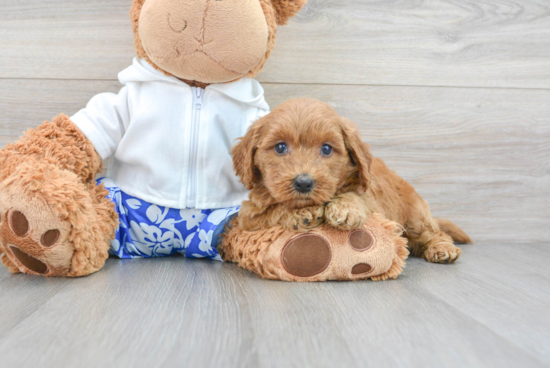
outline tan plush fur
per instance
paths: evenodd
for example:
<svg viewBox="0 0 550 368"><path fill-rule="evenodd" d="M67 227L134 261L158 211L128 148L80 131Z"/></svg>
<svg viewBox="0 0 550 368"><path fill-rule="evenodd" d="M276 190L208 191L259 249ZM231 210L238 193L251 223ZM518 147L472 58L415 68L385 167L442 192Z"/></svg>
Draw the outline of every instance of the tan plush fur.
<svg viewBox="0 0 550 368"><path fill-rule="evenodd" d="M29 130L19 142L8 145L5 149L0 151L0 215L2 225L0 229L0 247L5 254L1 261L12 271L22 271L28 273L37 273L27 268L14 255L10 247L14 246L47 265L49 270L43 276L83 276L101 269L108 256L109 242L113 236L117 223L117 217L113 205L105 196L108 192L102 187L98 187L93 180L95 174L102 168L101 160L91 144L66 116L60 115L51 122L47 122L35 130ZM24 236L16 236L9 218L15 210L23 213L29 224L29 234ZM59 239L53 247L41 246L41 236L50 230L57 230L61 233Z"/></svg>
<svg viewBox="0 0 550 368"><path fill-rule="evenodd" d="M61 169L73 172L85 183L93 181L95 175L103 169L103 163L90 141L84 135L70 120L67 115L61 114L53 119L51 123L47 121L35 129L29 129L21 140L14 143L9 143L0 153L0 180L11 174L21 161L25 161L31 157L44 163L49 163L57 166Z"/></svg>
<svg viewBox="0 0 550 368"><path fill-rule="evenodd" d="M262 8L267 26L268 34L263 57L253 64L256 64L243 75L224 81L219 80L216 82L224 82L237 80L243 76L254 78L263 68L275 46L277 26L286 24L290 18L299 12L308 0L257 0ZM134 44L138 57L146 59L153 67L167 75L171 76L175 76L192 86L205 87L213 81L206 82L196 75L194 76L184 76L172 74L155 64L145 50L140 34L140 18L141 12L146 0L133 0L132 7L130 13L134 34ZM209 9L209 3L215 0L196 0L204 4L204 13L202 10L197 16L203 17L212 16L212 9ZM214 24L221 28L221 32L215 29L205 31L214 32L227 33L222 24ZM248 3L256 0L248 0L241 4L235 4L235 7L243 7ZM240 37L235 37L235 42L247 42L239 39ZM238 53L231 57L235 58L243 57ZM164 3L169 3L174 0L165 0ZM247 27L240 27L238 24L238 29L247 29ZM246 34L242 32L242 38L246 38ZM175 57L178 55L173 55L170 57ZM160 2L160 0L154 0Z"/></svg>
<svg viewBox="0 0 550 368"><path fill-rule="evenodd" d="M287 101L276 108L268 115L255 123L233 151L235 169L245 186L251 189L250 200L244 203L239 216L239 226L248 232L280 225L287 230L307 232L324 222L337 229L349 230L361 227L368 218L377 213L403 226L413 255L423 257L430 262L449 263L456 261L462 252L454 245L452 235L458 241L470 241L466 234L455 225L448 221L442 223L449 234L442 231L437 220L432 216L428 205L408 183L386 167L383 161L371 155L368 145L362 141L358 132L351 122L341 117L326 104L319 101L304 98ZM315 188L309 193L298 193L293 186L293 180L300 175L309 175L315 182ZM288 146L288 152L282 155L275 152L275 146L282 142ZM325 143L333 147L333 153L328 157L321 155L321 149Z"/></svg>

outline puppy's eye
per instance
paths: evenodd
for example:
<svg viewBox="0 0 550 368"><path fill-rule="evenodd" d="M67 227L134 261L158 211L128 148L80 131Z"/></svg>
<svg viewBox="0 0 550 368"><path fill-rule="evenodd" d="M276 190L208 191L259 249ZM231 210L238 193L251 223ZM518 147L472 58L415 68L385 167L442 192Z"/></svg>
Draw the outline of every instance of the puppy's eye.
<svg viewBox="0 0 550 368"><path fill-rule="evenodd" d="M328 144L324 144L321 149L321 152L323 156L328 157L332 155L333 151L333 147Z"/></svg>
<svg viewBox="0 0 550 368"><path fill-rule="evenodd" d="M287 153L288 152L288 148L286 143L284 142L280 142L282 143L278 143L275 147L275 152L279 155L283 155Z"/></svg>

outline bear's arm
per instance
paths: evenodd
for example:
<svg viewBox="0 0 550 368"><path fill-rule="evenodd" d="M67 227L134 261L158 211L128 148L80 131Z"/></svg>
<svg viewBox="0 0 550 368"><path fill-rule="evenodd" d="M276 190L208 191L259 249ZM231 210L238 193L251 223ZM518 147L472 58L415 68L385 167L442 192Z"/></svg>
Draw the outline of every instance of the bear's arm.
<svg viewBox="0 0 550 368"><path fill-rule="evenodd" d="M123 87L118 94L108 93L104 93L97 95L90 100L86 107L71 117L70 119L87 138L93 145L95 149L102 159L106 159L113 155L119 144L129 123L130 117L128 102L128 91L127 87Z"/></svg>
<svg viewBox="0 0 550 368"><path fill-rule="evenodd" d="M63 114L55 117L51 122L47 121L35 129L29 129L19 141L7 145L4 149L0 150L0 180L3 180L14 172L19 166L25 162L32 164L38 162L54 165L61 169L73 172L84 182L91 182L102 169L102 160L112 155L120 141L129 122L129 115L127 89L125 86L118 94L106 93L95 96L86 107L71 118Z"/></svg>

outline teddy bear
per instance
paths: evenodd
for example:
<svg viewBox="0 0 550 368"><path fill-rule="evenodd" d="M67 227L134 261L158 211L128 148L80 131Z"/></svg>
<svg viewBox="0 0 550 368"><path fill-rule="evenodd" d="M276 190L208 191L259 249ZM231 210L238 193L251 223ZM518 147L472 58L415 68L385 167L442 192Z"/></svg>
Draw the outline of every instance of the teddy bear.
<svg viewBox="0 0 550 368"><path fill-rule="evenodd" d="M92 98L87 107L70 117L62 114L25 133L21 140L10 144L0 151L0 244L3 264L11 271L46 276L82 277L101 269L110 253L122 258L163 256L179 252L189 257L221 258L213 245L216 241L215 228L223 228L224 220L236 212L248 193L234 175L229 152L233 141L244 134L253 121L269 112L261 85L253 79L262 69L273 50L278 26L283 25L305 5L306 0L133 0L130 12L137 56L130 67L118 74L123 87L118 94L101 94ZM102 171L102 161L110 157L107 177L96 182L95 176Z"/></svg>
<svg viewBox="0 0 550 368"><path fill-rule="evenodd" d="M248 234L226 233L226 229L249 194L234 172L230 152L234 141L245 134L252 123L268 114L269 110L261 85L253 79L262 69L274 48L277 29L302 9L307 0L133 0L130 12L137 56L129 67L117 76L123 86L118 94L106 93L93 97L85 108L70 117L62 114L25 133L22 139L0 150L0 249L2 263L12 272L45 276L77 277L89 275L101 269L109 255L125 258L166 256L179 253L191 258L223 259L217 248L222 239L234 239L233 252L221 247L224 258L238 263L248 258L243 252L253 252L255 245ZM373 242L390 245L385 264L377 268L377 274L386 273L392 267L391 278L400 273L403 256L394 262L393 226L373 219L364 225ZM299 250L300 240L294 241L294 234L286 232L276 239L272 236L274 252L282 241L291 239ZM309 260L288 267L303 268L298 274L308 274L308 267L317 263L312 253ZM110 161L107 177L96 180L106 158ZM334 244L347 241L350 232L341 232L333 238ZM320 227L314 231L325 235L335 230Z"/></svg>

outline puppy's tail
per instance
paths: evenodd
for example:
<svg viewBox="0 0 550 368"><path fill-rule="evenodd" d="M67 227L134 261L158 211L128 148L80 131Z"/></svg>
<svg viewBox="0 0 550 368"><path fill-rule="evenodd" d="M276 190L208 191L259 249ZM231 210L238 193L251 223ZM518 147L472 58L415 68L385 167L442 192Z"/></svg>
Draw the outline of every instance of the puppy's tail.
<svg viewBox="0 0 550 368"><path fill-rule="evenodd" d="M437 219L439 224L440 230L446 233L451 236L454 241L460 243L468 243L472 244L473 243L470 237L459 227L450 221L443 219Z"/></svg>

